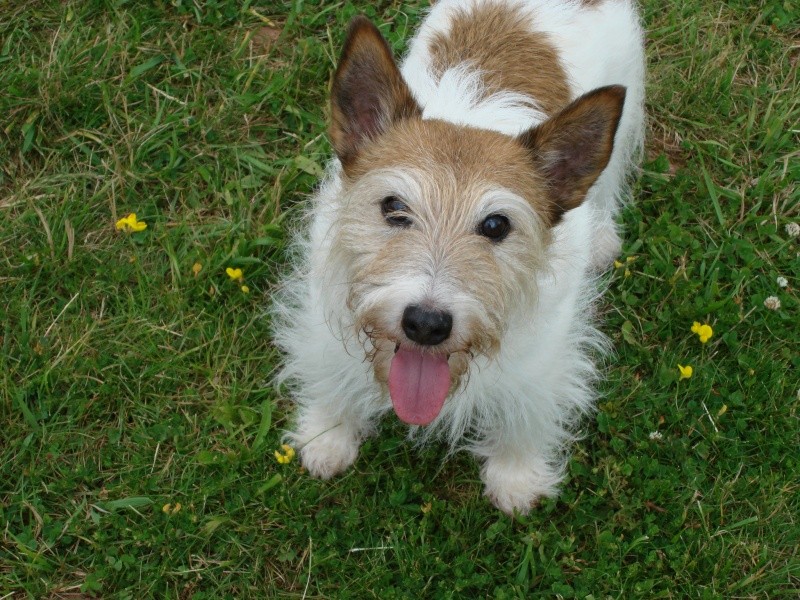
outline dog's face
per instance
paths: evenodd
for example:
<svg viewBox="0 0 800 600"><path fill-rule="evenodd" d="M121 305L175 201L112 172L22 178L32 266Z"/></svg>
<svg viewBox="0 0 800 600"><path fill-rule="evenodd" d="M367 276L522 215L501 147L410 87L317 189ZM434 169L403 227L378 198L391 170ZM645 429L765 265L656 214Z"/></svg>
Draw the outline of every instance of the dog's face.
<svg viewBox="0 0 800 600"><path fill-rule="evenodd" d="M608 160L625 93L619 87L601 90L576 101L555 118L517 138L420 117L422 112L402 78L385 41L367 19L354 20L333 85L331 138L344 170L341 206L332 235L331 268L346 273L348 306L355 334L364 336L364 346L379 381L388 386L396 414L407 423L425 425L437 417L450 391L455 390L476 355L493 356L499 349L512 312L535 301L537 271L543 268L551 229L567 210L578 206Z"/></svg>
<svg viewBox="0 0 800 600"><path fill-rule="evenodd" d="M410 119L399 122L366 149L349 168L349 182L336 229L335 252L348 269L348 303L358 331L367 336L377 378L388 385L400 418L421 425L437 415L448 391L457 385L474 354L490 355L498 350L510 310L532 299L536 274L550 231L533 202L545 195L545 184L530 167L530 160L523 147L512 139L496 133L454 126L445 122ZM410 390L407 397L400 384L406 381L429 394Z"/></svg>

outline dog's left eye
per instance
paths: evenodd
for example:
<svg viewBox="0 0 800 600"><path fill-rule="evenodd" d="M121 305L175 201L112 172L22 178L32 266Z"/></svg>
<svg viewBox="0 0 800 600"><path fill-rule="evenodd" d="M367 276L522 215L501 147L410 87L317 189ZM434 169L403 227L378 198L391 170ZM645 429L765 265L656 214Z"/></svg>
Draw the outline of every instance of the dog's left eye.
<svg viewBox="0 0 800 600"><path fill-rule="evenodd" d="M499 214L488 215L478 227L478 233L486 237L495 242L501 241L507 236L511 229L510 221L506 216Z"/></svg>
<svg viewBox="0 0 800 600"><path fill-rule="evenodd" d="M405 227L409 226L413 223L408 215L408 206L399 198L395 196L388 196L382 200L381 207L382 214L389 225Z"/></svg>

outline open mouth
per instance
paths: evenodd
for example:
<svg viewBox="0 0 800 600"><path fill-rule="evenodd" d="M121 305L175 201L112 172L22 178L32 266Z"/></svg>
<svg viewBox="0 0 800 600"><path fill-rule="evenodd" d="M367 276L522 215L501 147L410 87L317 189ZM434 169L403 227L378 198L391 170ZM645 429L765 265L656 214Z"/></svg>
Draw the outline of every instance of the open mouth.
<svg viewBox="0 0 800 600"><path fill-rule="evenodd" d="M403 347L398 344L391 362L388 381L390 395L395 412L402 421L415 425L428 425L439 415L446 399L450 386L450 369L447 354L426 352L413 348Z"/></svg>

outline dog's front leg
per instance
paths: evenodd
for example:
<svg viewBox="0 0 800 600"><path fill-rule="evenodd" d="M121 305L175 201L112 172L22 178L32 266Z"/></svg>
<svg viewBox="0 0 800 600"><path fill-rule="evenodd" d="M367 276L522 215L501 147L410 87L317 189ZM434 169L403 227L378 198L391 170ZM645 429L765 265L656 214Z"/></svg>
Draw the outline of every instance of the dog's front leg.
<svg viewBox="0 0 800 600"><path fill-rule="evenodd" d="M295 429L287 435L288 440L299 452L302 464L312 476L324 479L328 479L344 471L355 462L361 442L372 429L370 422L358 417L352 412L327 403L305 403L298 411Z"/></svg>
<svg viewBox="0 0 800 600"><path fill-rule="evenodd" d="M485 485L484 493L497 508L510 515L516 511L521 514L527 514L538 502L542 497L555 497L558 492L558 486L563 478L561 470L551 462L541 448L537 448L531 442L529 436L522 437L505 431L497 441L487 448L488 452L480 452L485 458L481 471L481 478Z"/></svg>

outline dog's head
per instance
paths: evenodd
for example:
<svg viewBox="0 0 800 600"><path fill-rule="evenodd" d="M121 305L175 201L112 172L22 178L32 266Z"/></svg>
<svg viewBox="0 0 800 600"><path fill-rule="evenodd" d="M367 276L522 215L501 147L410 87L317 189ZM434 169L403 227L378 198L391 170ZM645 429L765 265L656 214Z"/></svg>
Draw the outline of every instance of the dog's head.
<svg viewBox="0 0 800 600"><path fill-rule="evenodd" d="M450 391L455 390L474 356L496 354L512 311L536 301L536 272L543 267L551 229L567 211L578 206L608 162L624 100L624 87L601 88L578 99L551 119L515 138L491 131L422 118L422 111L402 76L383 37L367 19L357 17L351 25L332 89L330 138L344 170L341 206L334 228L331 258L337 271L345 270L347 301L356 332L362 336L377 379L388 386L397 415L410 424L427 424L437 417Z"/></svg>

